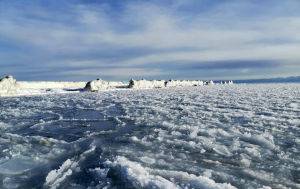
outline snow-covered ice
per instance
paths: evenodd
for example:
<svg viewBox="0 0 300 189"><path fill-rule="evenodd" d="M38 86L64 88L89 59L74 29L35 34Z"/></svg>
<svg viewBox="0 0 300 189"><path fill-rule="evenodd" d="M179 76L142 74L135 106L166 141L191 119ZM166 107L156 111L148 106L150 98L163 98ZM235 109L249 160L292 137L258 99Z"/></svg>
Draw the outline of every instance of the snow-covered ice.
<svg viewBox="0 0 300 189"><path fill-rule="evenodd" d="M20 96L0 99L0 188L144 188L300 188L300 90L300 84L240 84L236 85L218 85L191 87L136 90L127 89L102 91L95 93L70 93L60 94L60 89L53 89L52 93L42 95Z"/></svg>

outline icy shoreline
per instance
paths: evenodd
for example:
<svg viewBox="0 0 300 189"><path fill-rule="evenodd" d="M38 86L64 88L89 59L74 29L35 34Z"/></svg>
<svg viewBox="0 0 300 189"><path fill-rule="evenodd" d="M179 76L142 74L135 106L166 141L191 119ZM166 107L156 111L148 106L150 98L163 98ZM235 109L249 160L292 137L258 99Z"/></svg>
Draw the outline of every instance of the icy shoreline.
<svg viewBox="0 0 300 189"><path fill-rule="evenodd" d="M152 89L159 88L182 87L197 86L212 85L216 84L211 80L207 81L193 80L167 80L169 81L161 80L147 80L143 79L141 80L137 80L131 79L128 83L120 82L110 82L99 79L94 80L87 82L66 82L44 81L35 82L25 81L17 81L11 76L7 76L0 80L0 97L20 96L29 95L54 94L52 93L66 93L83 92L81 91L90 92L94 92L110 90L129 89ZM223 81L217 84L233 84L232 80L228 81Z"/></svg>

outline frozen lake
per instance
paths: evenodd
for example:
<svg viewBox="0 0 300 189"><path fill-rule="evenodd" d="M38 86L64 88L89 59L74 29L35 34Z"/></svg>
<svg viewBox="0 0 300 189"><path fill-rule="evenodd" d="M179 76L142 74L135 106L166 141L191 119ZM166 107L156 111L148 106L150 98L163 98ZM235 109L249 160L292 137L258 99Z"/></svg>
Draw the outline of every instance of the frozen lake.
<svg viewBox="0 0 300 189"><path fill-rule="evenodd" d="M300 84L243 84L238 85L224 85L178 88L139 90L120 90L92 93L54 94L5 98L0 98L0 188L93 188L237 188L300 188Z"/></svg>

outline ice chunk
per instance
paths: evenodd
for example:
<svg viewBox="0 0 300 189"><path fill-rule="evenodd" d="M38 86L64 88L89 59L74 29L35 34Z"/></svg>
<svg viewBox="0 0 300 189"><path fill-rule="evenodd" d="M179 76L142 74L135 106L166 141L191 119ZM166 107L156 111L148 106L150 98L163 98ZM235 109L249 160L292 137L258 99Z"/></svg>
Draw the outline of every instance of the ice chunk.
<svg viewBox="0 0 300 189"><path fill-rule="evenodd" d="M117 88L124 87L127 85L122 82L108 82L103 80L99 78L98 79L91 81L88 82L84 88L84 92L85 91L93 92L107 89L112 88Z"/></svg>
<svg viewBox="0 0 300 189"><path fill-rule="evenodd" d="M6 77L1 79L0 82L0 96L12 96L18 94L20 91L20 87L18 82L11 76L6 76Z"/></svg>
<svg viewBox="0 0 300 189"><path fill-rule="evenodd" d="M99 78L97 80L89 81L84 88L84 92L85 91L93 92L106 89L109 87L108 82L105 81Z"/></svg>
<svg viewBox="0 0 300 189"><path fill-rule="evenodd" d="M158 175L153 175L149 173L145 167L143 167L138 163L130 161L124 157L118 156L115 160L114 162L108 161L104 162L105 166L113 168L119 171L120 177L124 182L128 182L128 185L132 185L133 188L153 188L172 189L179 188L179 187L170 181Z"/></svg>
<svg viewBox="0 0 300 189"><path fill-rule="evenodd" d="M262 133L264 134L256 135L252 135L254 136L247 134L249 135L243 135L245 136L244 139L245 140L251 143L262 146L262 147L270 149L273 149L277 146L274 144L274 140L272 135L268 133Z"/></svg>
<svg viewBox="0 0 300 189"><path fill-rule="evenodd" d="M79 163L75 162L74 162L69 159L67 159L61 166L59 169L50 171L47 176L45 185L51 186L51 188L57 188L60 184L63 181L70 175L71 175L73 171L71 170L74 169L77 165Z"/></svg>
<svg viewBox="0 0 300 189"><path fill-rule="evenodd" d="M226 146L222 145L215 145L215 147L213 149L215 152L221 155L223 155L227 157L228 157L232 156L232 153L230 152Z"/></svg>

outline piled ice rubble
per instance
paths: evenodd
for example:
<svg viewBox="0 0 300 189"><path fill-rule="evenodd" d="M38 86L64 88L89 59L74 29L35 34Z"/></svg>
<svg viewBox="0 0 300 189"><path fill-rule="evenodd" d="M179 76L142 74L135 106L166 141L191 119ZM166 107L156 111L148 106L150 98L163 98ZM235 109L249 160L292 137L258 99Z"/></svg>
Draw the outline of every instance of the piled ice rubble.
<svg viewBox="0 0 300 189"><path fill-rule="evenodd" d="M171 87L178 87L199 86L208 85L212 85L215 83L211 80L207 81L204 82L199 80L167 80L169 81L161 80L144 80L146 79L136 80L132 79L130 80L128 85L122 82L108 82L101 79L96 79L98 80L89 81L84 88L84 91L88 91L93 92L107 89L118 88L122 88L143 89L166 88Z"/></svg>
<svg viewBox="0 0 300 189"><path fill-rule="evenodd" d="M192 86L203 86L204 84L204 82L199 80L190 81L188 80L170 80L166 82L166 87L177 87Z"/></svg>
<svg viewBox="0 0 300 189"><path fill-rule="evenodd" d="M18 81L18 82L11 76L6 76L6 77L0 80L0 97L5 96L13 96L39 94L47 94L51 92L58 93L63 93L67 91L75 91L74 88L78 91L81 91L76 89L82 89L86 84L86 82L60 82L44 81L38 82ZM48 90L50 89L60 89L58 90Z"/></svg>
<svg viewBox="0 0 300 189"><path fill-rule="evenodd" d="M205 82L198 80L167 80L169 81L161 80L147 80L143 79L141 80L137 80L131 79L128 84L121 82L111 82L105 81L99 78L88 82L49 82L30 82L24 81L18 82L11 76L7 76L0 80L0 96L13 96L18 95L37 94L41 94L48 93L49 89L58 89L53 92L59 92L74 91L78 89L82 89L85 91L93 92L98 91L110 89L122 88L143 89L163 88L174 87L202 86L205 85L214 85L214 82L211 80ZM220 84L233 84L232 80L228 81L221 81Z"/></svg>
<svg viewBox="0 0 300 189"><path fill-rule="evenodd" d="M231 80L227 81L221 81L220 84L233 84L233 81Z"/></svg>
<svg viewBox="0 0 300 189"><path fill-rule="evenodd" d="M6 76L6 77L1 79L0 82L0 96L9 96L18 94L20 90L20 86L18 82L11 76Z"/></svg>
<svg viewBox="0 0 300 189"><path fill-rule="evenodd" d="M205 83L203 81L195 80L192 81L188 80L167 80L169 81L161 80L144 80L146 79L139 80L135 80L131 79L128 86L129 88L138 89L157 88L174 87L178 87L197 86L203 86ZM212 80L211 82L206 82L209 84L213 84Z"/></svg>
<svg viewBox="0 0 300 189"><path fill-rule="evenodd" d="M108 82L105 81L99 78L98 79L91 81L88 82L84 88L84 91L88 91L92 92L106 89L108 88Z"/></svg>
<svg viewBox="0 0 300 189"><path fill-rule="evenodd" d="M103 80L99 78L95 80L93 80L88 82L84 88L84 92L85 91L93 92L102 90L115 88L126 87L127 85L122 82L108 82Z"/></svg>
<svg viewBox="0 0 300 189"><path fill-rule="evenodd" d="M165 81L163 80L147 80L143 79L141 80L137 80L131 79L129 82L129 83L128 87L131 88L137 89L154 88L164 88L165 86Z"/></svg>
<svg viewBox="0 0 300 189"><path fill-rule="evenodd" d="M214 82L211 80L207 81L203 84L208 85L214 85Z"/></svg>

